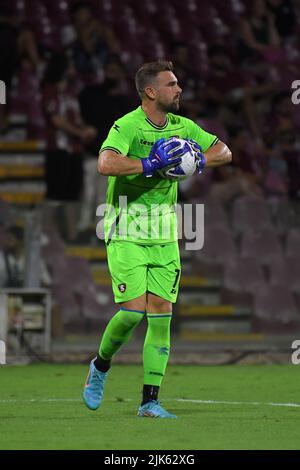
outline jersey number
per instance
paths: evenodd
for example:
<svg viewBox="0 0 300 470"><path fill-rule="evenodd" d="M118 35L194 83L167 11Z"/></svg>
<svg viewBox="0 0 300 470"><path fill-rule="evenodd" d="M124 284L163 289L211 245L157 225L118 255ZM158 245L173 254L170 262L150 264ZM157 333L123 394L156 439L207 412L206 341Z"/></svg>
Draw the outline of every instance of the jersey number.
<svg viewBox="0 0 300 470"><path fill-rule="evenodd" d="M175 294L176 292L176 288L175 288L179 278L180 273L180 269L175 269L176 275L174 283L172 287L171 293Z"/></svg>

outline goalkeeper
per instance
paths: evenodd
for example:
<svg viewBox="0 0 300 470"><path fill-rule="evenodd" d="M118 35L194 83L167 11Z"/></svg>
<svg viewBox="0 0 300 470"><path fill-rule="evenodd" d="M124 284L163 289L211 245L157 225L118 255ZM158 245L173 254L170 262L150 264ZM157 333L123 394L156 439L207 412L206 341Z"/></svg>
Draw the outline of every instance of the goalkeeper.
<svg viewBox="0 0 300 470"><path fill-rule="evenodd" d="M105 383L112 359L122 345L126 343L139 323L147 316L147 331L144 342L143 355L144 381L141 404L138 410L138 416L145 417L174 418L177 416L164 409L157 399L168 361L170 349L170 325L172 317L172 304L176 302L181 269L176 229L176 214L174 209L177 199L178 182L174 179L164 179L156 171L181 164L181 151L175 137L190 140L197 154L197 167L200 174L205 167L219 166L231 162L231 151L217 137L206 132L191 120L175 114L178 110L182 91L173 72L172 62L160 61L145 64L136 72L135 83L142 102L139 107L115 122L101 148L98 161L98 172L108 177L107 206L105 217L105 236L109 269L111 274L113 290L118 311L109 322L102 336L97 356L91 363L83 394L84 401L89 409L96 410L101 404ZM136 224L134 207L144 208L143 215L149 215L152 206L165 208L157 213L156 220L123 234L124 226L131 227ZM168 236L163 232L162 227L166 222L169 228ZM126 208L119 202L126 196Z"/></svg>

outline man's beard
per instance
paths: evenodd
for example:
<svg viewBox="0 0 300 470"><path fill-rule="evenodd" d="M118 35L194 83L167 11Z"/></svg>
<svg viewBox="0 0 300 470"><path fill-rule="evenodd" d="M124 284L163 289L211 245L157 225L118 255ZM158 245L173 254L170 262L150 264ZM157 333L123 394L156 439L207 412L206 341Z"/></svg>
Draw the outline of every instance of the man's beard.
<svg viewBox="0 0 300 470"><path fill-rule="evenodd" d="M167 104L163 103L160 103L159 106L160 110L166 113L172 112L171 113L175 112L179 110L179 100L178 102L177 100Z"/></svg>

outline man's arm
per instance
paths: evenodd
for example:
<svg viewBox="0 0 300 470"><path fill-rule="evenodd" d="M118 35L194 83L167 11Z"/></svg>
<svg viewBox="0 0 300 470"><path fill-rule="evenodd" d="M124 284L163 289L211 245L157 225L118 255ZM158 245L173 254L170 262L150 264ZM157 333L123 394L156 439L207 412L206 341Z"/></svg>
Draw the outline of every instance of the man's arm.
<svg viewBox="0 0 300 470"><path fill-rule="evenodd" d="M100 152L98 160L98 169L99 173L105 176L123 176L143 173L143 168L142 163L140 159L134 159L127 157L112 150L107 149Z"/></svg>
<svg viewBox="0 0 300 470"><path fill-rule="evenodd" d="M163 138L156 141L151 148L149 156L136 160L117 153L117 152L111 149L103 148L102 152L100 152L98 163L98 170L102 175L109 176L121 176L141 174L143 173L146 177L151 177L157 170L168 167L171 168L181 163L181 158L182 152L176 138L166 140Z"/></svg>
<svg viewBox="0 0 300 470"><path fill-rule="evenodd" d="M206 162L206 167L215 167L223 165L232 161L232 154L228 147L223 142L219 141L215 144L216 145L211 146L204 154Z"/></svg>
<svg viewBox="0 0 300 470"><path fill-rule="evenodd" d="M82 125L80 127L72 124L64 117L60 115L56 114L51 117L52 123L55 127L64 131L67 133L84 141L88 141L95 137L96 133L96 129L91 127Z"/></svg>

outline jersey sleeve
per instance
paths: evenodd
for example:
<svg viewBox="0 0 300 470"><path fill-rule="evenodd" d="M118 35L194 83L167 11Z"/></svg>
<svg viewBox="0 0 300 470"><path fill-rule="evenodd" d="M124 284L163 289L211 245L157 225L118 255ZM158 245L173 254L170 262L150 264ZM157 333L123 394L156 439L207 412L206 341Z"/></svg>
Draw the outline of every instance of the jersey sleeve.
<svg viewBox="0 0 300 470"><path fill-rule="evenodd" d="M134 128L131 122L126 122L122 119L118 119L111 128L106 139L101 145L100 152L104 150L113 150L121 154L126 156L128 154L130 146L134 136Z"/></svg>
<svg viewBox="0 0 300 470"><path fill-rule="evenodd" d="M188 132L188 138L191 139L195 140L201 147L203 152L206 152L212 145L216 144L219 140L217 136L209 133L203 129L194 122L188 119L187 118L186 123L186 124Z"/></svg>

